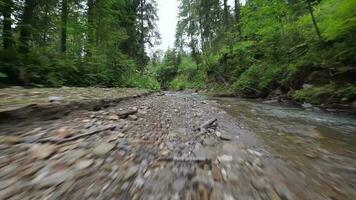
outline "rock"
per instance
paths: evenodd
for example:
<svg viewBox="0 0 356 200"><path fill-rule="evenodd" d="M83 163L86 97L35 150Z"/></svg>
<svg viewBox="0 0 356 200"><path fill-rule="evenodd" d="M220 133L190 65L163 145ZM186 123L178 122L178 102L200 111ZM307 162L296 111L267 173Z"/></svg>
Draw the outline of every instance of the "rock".
<svg viewBox="0 0 356 200"><path fill-rule="evenodd" d="M135 121L139 118L135 115L130 115L129 114L128 119Z"/></svg>
<svg viewBox="0 0 356 200"><path fill-rule="evenodd" d="M219 132L217 131L216 133L217 137L221 138L223 140L227 140L228 141L233 140L233 136L225 132Z"/></svg>
<svg viewBox="0 0 356 200"><path fill-rule="evenodd" d="M94 162L95 161L91 159L89 160L82 160L78 162L75 166L77 169L82 170L87 168L91 166Z"/></svg>
<svg viewBox="0 0 356 200"><path fill-rule="evenodd" d="M62 97L56 96L50 96L48 99L50 103L59 103L64 99Z"/></svg>
<svg viewBox="0 0 356 200"><path fill-rule="evenodd" d="M30 151L33 158L43 160L41 159L46 159L50 157L52 155L57 151L57 146L53 145L45 144L41 145L36 145L31 148Z"/></svg>
<svg viewBox="0 0 356 200"><path fill-rule="evenodd" d="M276 99L273 99L264 101L262 102L266 104L271 104L278 103L278 100Z"/></svg>
<svg viewBox="0 0 356 200"><path fill-rule="evenodd" d="M173 190L176 192L181 192L184 188L186 183L186 179L184 178L179 178L175 179L175 180L172 185Z"/></svg>
<svg viewBox="0 0 356 200"><path fill-rule="evenodd" d="M65 170L43 177L37 178L32 182L34 183L40 188L44 188L56 186L62 183L67 179L73 176L73 174L72 172L67 170Z"/></svg>
<svg viewBox="0 0 356 200"><path fill-rule="evenodd" d="M135 175L136 175L136 172L137 174L139 168L137 167L139 166L134 165L136 166L130 166L124 177L124 179L125 181L129 179Z"/></svg>
<svg viewBox="0 0 356 200"><path fill-rule="evenodd" d="M308 136L309 136L316 139L321 139L322 137L322 136L319 130L315 127L311 127L307 129L309 130L309 132Z"/></svg>
<svg viewBox="0 0 356 200"><path fill-rule="evenodd" d="M220 170L217 166L218 165L213 164L212 167L212 173L214 180L218 182L222 181L223 178Z"/></svg>
<svg viewBox="0 0 356 200"><path fill-rule="evenodd" d="M226 162L231 162L233 159L233 157L228 155L221 155L223 156L218 156L218 158L217 158L219 162L223 163Z"/></svg>
<svg viewBox="0 0 356 200"><path fill-rule="evenodd" d="M101 144L94 148L93 153L94 154L98 156L102 156L108 153L115 148L116 145L112 143L101 143Z"/></svg>
<svg viewBox="0 0 356 200"><path fill-rule="evenodd" d="M8 144L12 145L17 144L22 142L22 138L17 136L0 136L0 144Z"/></svg>
<svg viewBox="0 0 356 200"><path fill-rule="evenodd" d="M312 108L314 106L312 104L308 103L304 103L303 102L302 107L307 108Z"/></svg>
<svg viewBox="0 0 356 200"><path fill-rule="evenodd" d="M303 89L309 89L313 87L313 85L311 84L304 84L302 85Z"/></svg>
<svg viewBox="0 0 356 200"><path fill-rule="evenodd" d="M110 120L116 121L119 120L119 116L117 115L111 115L107 118Z"/></svg>
<svg viewBox="0 0 356 200"><path fill-rule="evenodd" d="M62 128L61 128L51 133L51 135L52 135L59 139L63 139L71 136L72 135L68 129L64 127Z"/></svg>

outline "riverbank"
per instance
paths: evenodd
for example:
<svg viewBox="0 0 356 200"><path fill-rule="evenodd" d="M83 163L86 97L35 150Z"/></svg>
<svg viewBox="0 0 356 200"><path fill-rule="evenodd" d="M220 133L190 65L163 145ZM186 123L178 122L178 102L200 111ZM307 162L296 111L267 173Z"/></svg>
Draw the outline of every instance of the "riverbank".
<svg viewBox="0 0 356 200"><path fill-rule="evenodd" d="M1 121L0 126L2 155L0 159L0 197L24 199L37 198L68 199L109 199L113 198L124 199L271 199L352 199L356 192L339 185L333 185L335 179L324 173L317 181L324 184L309 185L315 175L301 176L304 172L288 164L288 159L281 159L278 155L271 152L243 119L238 118L222 109L216 101L196 98L189 94L185 95L178 93L167 93L165 94L154 94L120 101L109 107L102 107L98 110L76 110L59 118L42 120L29 118L25 124L14 121L10 123ZM348 176L338 174L343 180L342 184L348 184ZM311 152L323 157L322 151ZM330 160L325 163L335 166ZM355 170L350 167L346 170Z"/></svg>

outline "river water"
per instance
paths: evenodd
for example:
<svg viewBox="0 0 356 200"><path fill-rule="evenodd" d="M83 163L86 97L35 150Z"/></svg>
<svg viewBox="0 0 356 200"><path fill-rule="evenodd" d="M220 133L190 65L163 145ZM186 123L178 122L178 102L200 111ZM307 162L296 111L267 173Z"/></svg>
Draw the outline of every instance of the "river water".
<svg viewBox="0 0 356 200"><path fill-rule="evenodd" d="M265 149L274 157L282 160L288 164L292 170L300 174L300 178L304 180L311 187L320 194L337 199L351 199L356 198L356 117L351 115L333 113L322 111L312 111L301 108L286 106L265 104L261 102L255 101L232 98L210 98L210 100L216 101L219 106L235 118L244 128L248 129L256 135L264 149Z"/></svg>

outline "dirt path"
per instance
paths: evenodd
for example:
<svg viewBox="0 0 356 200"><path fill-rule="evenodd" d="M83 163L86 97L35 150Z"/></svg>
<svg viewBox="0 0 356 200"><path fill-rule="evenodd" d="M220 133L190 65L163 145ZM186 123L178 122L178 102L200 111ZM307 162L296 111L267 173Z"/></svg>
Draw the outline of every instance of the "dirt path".
<svg viewBox="0 0 356 200"><path fill-rule="evenodd" d="M259 142L253 134L238 124L224 111L220 109L212 102L195 100L190 98L168 95L150 95L150 96L119 102L116 106L96 111L77 111L59 119L28 123L24 126L12 126L1 125L0 164L0 199L168 199L224 199L228 200L239 199L352 199L352 197L330 195L311 190L298 173L289 170L281 160L275 158L259 146ZM205 129L200 126L214 119L218 121L207 125Z"/></svg>

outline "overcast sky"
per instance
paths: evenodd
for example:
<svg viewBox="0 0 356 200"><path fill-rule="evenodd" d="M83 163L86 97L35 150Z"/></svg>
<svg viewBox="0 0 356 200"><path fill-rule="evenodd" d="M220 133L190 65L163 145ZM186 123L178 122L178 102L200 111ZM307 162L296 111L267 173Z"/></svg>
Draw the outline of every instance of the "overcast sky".
<svg viewBox="0 0 356 200"><path fill-rule="evenodd" d="M164 51L169 47L173 48L175 39L175 33L177 20L178 4L177 0L157 0L158 6L158 10L159 20L157 24L160 32L162 40L161 45L156 49L160 49ZM228 0L232 8L234 0ZM244 0L240 1L244 3Z"/></svg>

